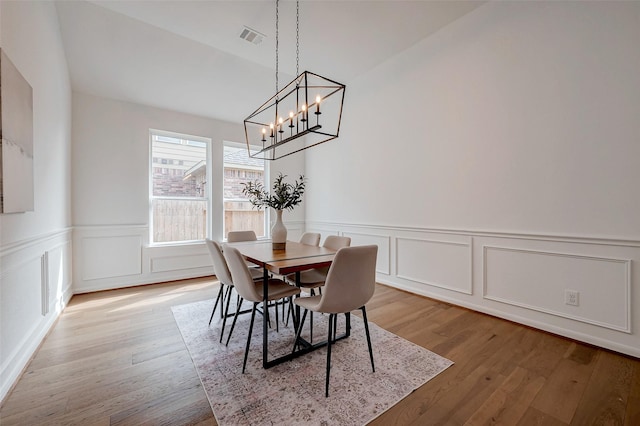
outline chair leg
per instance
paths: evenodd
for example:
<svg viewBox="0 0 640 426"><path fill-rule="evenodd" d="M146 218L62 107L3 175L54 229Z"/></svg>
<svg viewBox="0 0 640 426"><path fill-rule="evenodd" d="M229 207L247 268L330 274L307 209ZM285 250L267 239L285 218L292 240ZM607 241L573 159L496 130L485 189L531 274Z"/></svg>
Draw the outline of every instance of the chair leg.
<svg viewBox="0 0 640 426"><path fill-rule="evenodd" d="M223 295L222 297L221 304L220 318L222 319L224 315L224 313L222 310L222 303L223 305L226 297L231 297L232 293L232 286L227 286L227 290L226 291Z"/></svg>
<svg viewBox="0 0 640 426"><path fill-rule="evenodd" d="M277 299L274 303L275 316L276 328L276 332L279 332L279 325L278 310Z"/></svg>
<svg viewBox="0 0 640 426"><path fill-rule="evenodd" d="M289 299L289 307L287 313L287 319L288 319L290 313L291 315L294 326L294 330L297 323L297 320L294 307L293 308L294 304L293 302L294 296L291 296ZM288 325L288 321L287 321L287 325Z"/></svg>
<svg viewBox="0 0 640 426"><path fill-rule="evenodd" d="M251 339L255 316L257 304L255 301L253 304L251 319L248 334L246 347L244 357L242 373L243 375L245 371L247 359L250 346Z"/></svg>
<svg viewBox="0 0 640 426"><path fill-rule="evenodd" d="M238 303L237 305L236 312L233 319L231 328L229 332L227 340L225 344L227 347L230 340L232 334L235 327L236 322L240 312L242 303ZM226 312L225 315L225 319L226 321L227 314ZM227 309L228 311L228 307L227 305Z"/></svg>
<svg viewBox="0 0 640 426"><path fill-rule="evenodd" d="M209 322L209 326L211 323L214 315L219 302L222 298L223 293L224 289L224 284L220 283L220 287L217 296L213 309ZM222 301L221 306L221 312L222 310L222 305L224 301Z"/></svg>
<svg viewBox="0 0 640 426"><path fill-rule="evenodd" d="M293 303L292 302L292 298L290 298L289 303L289 308L288 308L285 322L285 326L288 326L288 323L290 315L292 311L292 307ZM283 319L284 317L284 310L283 312ZM284 304L283 307L284 309Z"/></svg>
<svg viewBox="0 0 640 426"><path fill-rule="evenodd" d="M283 299L282 310L282 314L283 322L284 324L285 316L285 306L286 302L285 304L286 299Z"/></svg>
<svg viewBox="0 0 640 426"><path fill-rule="evenodd" d="M329 321L329 325L327 345L327 355L326 374L325 397L328 397L329 389L330 374L331 360L331 346L332 342L334 318L337 314L330 314Z"/></svg>
<svg viewBox="0 0 640 426"><path fill-rule="evenodd" d="M222 343L224 331L226 324L227 317L231 298L231 286L228 286L229 289L228 289L226 297L227 299L226 307L224 313L223 318L223 322L221 330L220 338L219 342ZM234 322L235 324L235 320L234 318Z"/></svg>
<svg viewBox="0 0 640 426"><path fill-rule="evenodd" d="M309 342L312 343L313 341L313 310L310 315L310 338ZM312 288L310 291L310 295L313 296L315 296L315 290Z"/></svg>
<svg viewBox="0 0 640 426"><path fill-rule="evenodd" d="M373 372L375 372L374 360L373 357L372 348L369 330L367 317L366 314L366 310L364 306L361 307L361 308L363 315L364 322L367 340L370 358Z"/></svg>
<svg viewBox="0 0 640 426"><path fill-rule="evenodd" d="M305 309L300 322L297 328L293 346L292 353L295 352L296 347L298 343L305 319L308 312L308 311L309 310Z"/></svg>

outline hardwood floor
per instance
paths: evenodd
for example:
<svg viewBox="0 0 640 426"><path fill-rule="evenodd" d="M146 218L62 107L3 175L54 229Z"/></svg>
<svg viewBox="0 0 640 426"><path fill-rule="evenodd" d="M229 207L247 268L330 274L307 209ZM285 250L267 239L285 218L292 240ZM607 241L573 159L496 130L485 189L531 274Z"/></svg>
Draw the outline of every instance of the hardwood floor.
<svg viewBox="0 0 640 426"><path fill-rule="evenodd" d="M640 360L620 355L444 303L378 285L375 295L367 307L369 320L388 330L454 361L454 365L420 388L374 421L372 425L485 424L528 425L640 425ZM0 409L0 425L5 426L18 424L111 425L137 424L202 425L216 424L208 402L170 310L171 306L214 297L218 287L213 278L175 282L74 296L17 384Z"/></svg>

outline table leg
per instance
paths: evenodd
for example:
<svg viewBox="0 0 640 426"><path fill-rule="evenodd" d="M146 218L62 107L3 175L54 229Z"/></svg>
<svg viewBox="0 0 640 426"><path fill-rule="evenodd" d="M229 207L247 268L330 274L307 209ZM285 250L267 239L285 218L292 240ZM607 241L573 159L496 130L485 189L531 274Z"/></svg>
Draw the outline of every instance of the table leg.
<svg viewBox="0 0 640 426"><path fill-rule="evenodd" d="M268 289L269 275L267 269L263 267L264 272L263 277L263 368L268 368L268 326L267 322L268 308Z"/></svg>
<svg viewBox="0 0 640 426"><path fill-rule="evenodd" d="M295 308L294 325L295 330L297 331L299 325L300 319L300 306L296 304ZM300 271L295 272L296 285L299 289L300 287ZM295 297L299 297L299 294L298 296Z"/></svg>

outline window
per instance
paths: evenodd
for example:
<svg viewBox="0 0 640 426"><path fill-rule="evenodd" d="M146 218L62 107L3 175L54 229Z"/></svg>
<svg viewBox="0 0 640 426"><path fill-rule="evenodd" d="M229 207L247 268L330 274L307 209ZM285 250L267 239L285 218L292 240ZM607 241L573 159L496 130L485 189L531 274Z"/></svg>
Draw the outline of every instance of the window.
<svg viewBox="0 0 640 426"><path fill-rule="evenodd" d="M237 144L226 142L224 148L224 237L232 230L255 230L257 237L267 237L267 228L266 223L268 217L264 209L256 210L242 193L242 183L258 180L265 181L266 177L264 160L251 158L248 154L246 145Z"/></svg>
<svg viewBox="0 0 640 426"><path fill-rule="evenodd" d="M207 213L209 209L209 171L207 165L208 152L210 144L209 139L152 130L151 134L150 197L150 222L151 226L150 237L152 243L166 243L204 240L208 234L208 224Z"/></svg>

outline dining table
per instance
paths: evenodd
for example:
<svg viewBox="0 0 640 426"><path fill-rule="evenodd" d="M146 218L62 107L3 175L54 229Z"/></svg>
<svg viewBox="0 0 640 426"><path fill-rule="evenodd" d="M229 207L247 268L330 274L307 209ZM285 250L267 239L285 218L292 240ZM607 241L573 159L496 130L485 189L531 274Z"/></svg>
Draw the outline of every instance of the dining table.
<svg viewBox="0 0 640 426"><path fill-rule="evenodd" d="M228 243L227 244L239 250L245 260L264 269L263 280L263 312L267 312L268 302L268 284L271 273L283 276L294 273L296 278L296 285L300 287L300 272L305 270L330 266L335 256L335 251L324 247L308 245L293 241L287 241L284 249L274 249L270 240L259 240ZM310 352L327 345L326 341L319 342L314 344L301 338L298 342L297 349L273 359L268 359L268 323L265 318L263 322L263 368L267 369ZM335 341L348 337L350 333L350 315L346 313L346 328L344 334L336 336ZM297 305L293 323L297 330L300 315L300 309Z"/></svg>

